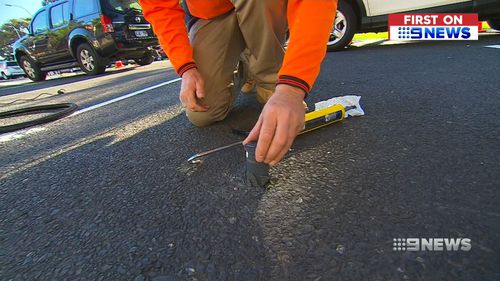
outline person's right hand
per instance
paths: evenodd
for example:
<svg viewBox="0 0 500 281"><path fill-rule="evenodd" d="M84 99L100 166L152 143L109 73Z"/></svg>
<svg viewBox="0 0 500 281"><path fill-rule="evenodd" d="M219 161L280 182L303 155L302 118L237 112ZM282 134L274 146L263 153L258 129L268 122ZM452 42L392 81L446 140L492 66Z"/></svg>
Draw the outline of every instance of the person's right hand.
<svg viewBox="0 0 500 281"><path fill-rule="evenodd" d="M196 68L192 68L183 73L182 78L181 88L179 97L181 102L186 109L195 112L203 112L207 111L209 107L206 105L201 104L199 100L205 97L204 84L203 79L200 74Z"/></svg>

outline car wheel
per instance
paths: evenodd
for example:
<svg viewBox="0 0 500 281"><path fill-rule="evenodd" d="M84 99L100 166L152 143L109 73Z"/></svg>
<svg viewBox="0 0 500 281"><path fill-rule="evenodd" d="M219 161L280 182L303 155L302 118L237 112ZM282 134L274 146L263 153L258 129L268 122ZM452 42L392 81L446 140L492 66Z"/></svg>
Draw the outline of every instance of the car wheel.
<svg viewBox="0 0 500 281"><path fill-rule="evenodd" d="M9 78L6 74L2 72L1 74L1 78L4 80L8 80Z"/></svg>
<svg viewBox="0 0 500 281"><path fill-rule="evenodd" d="M487 20L488 25L492 28L496 30L500 31L500 19L496 18L498 19L491 19Z"/></svg>
<svg viewBox="0 0 500 281"><path fill-rule="evenodd" d="M78 46L77 51L77 59L81 69L87 74L94 75L101 74L105 72L106 68L106 59L101 56L87 43L83 43Z"/></svg>
<svg viewBox="0 0 500 281"><path fill-rule="evenodd" d="M138 65L143 66L151 64L155 59L150 51L148 51L143 55L144 56L138 59L135 59L135 61Z"/></svg>
<svg viewBox="0 0 500 281"><path fill-rule="evenodd" d="M357 29L357 17L353 9L350 4L342 0L338 1L337 13L329 39L327 46L327 51L336 51L343 50L351 41Z"/></svg>
<svg viewBox="0 0 500 281"><path fill-rule="evenodd" d="M19 61L20 61L20 65L30 80L37 82L40 81L44 81L46 78L47 74L48 73L41 71L41 69L32 59L27 56L22 56Z"/></svg>

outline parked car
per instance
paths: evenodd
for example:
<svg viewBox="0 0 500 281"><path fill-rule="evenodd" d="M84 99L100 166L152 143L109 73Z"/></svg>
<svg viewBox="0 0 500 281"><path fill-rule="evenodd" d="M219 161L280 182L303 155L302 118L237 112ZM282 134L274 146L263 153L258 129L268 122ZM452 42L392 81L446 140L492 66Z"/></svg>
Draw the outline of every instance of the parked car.
<svg viewBox="0 0 500 281"><path fill-rule="evenodd" d="M388 15L394 13L478 13L480 21L487 21L490 26L495 29L500 30L500 1L496 0L395 0L391 1L383 0L338 0L337 16L335 20L328 45L328 51L335 51L344 49L351 41L355 33L362 32L374 32L387 31L388 27Z"/></svg>
<svg viewBox="0 0 500 281"><path fill-rule="evenodd" d="M112 59L133 59L138 65L146 65L153 62L152 47L158 45L158 41L150 25L143 16L141 7L136 0L61 0L46 6L36 12L29 26L29 34L15 42L13 46L15 58L26 74L33 81L45 80L47 72L79 66L85 73L93 75L105 72L106 66Z"/></svg>
<svg viewBox="0 0 500 281"><path fill-rule="evenodd" d="M0 77L5 80L22 76L26 76L24 72L15 61L0 61Z"/></svg>

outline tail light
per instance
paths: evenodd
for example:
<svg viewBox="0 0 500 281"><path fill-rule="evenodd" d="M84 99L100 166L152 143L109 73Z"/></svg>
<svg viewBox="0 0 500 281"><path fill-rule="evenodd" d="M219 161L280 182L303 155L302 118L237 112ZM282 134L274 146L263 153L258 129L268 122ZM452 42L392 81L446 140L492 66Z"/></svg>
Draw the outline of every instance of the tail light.
<svg viewBox="0 0 500 281"><path fill-rule="evenodd" d="M103 27L104 32L114 32L114 30L112 22L109 18L110 17L104 16L106 15L101 15L100 17L101 23Z"/></svg>

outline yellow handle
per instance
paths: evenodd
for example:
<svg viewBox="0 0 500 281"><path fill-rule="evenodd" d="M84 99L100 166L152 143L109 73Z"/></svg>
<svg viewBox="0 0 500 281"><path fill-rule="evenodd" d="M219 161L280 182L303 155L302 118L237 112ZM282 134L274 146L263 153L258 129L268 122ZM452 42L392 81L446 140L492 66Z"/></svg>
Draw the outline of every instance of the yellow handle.
<svg viewBox="0 0 500 281"><path fill-rule="evenodd" d="M335 122L342 121L345 117L345 108L339 104L335 104L331 106L320 110L310 112L305 114L305 125L304 130L298 134L301 134L323 127Z"/></svg>
<svg viewBox="0 0 500 281"><path fill-rule="evenodd" d="M305 114L305 122L325 116L331 114L335 112L342 111L342 116L341 120L345 118L345 109L342 105L338 104L335 104L331 106L320 110L309 112Z"/></svg>

